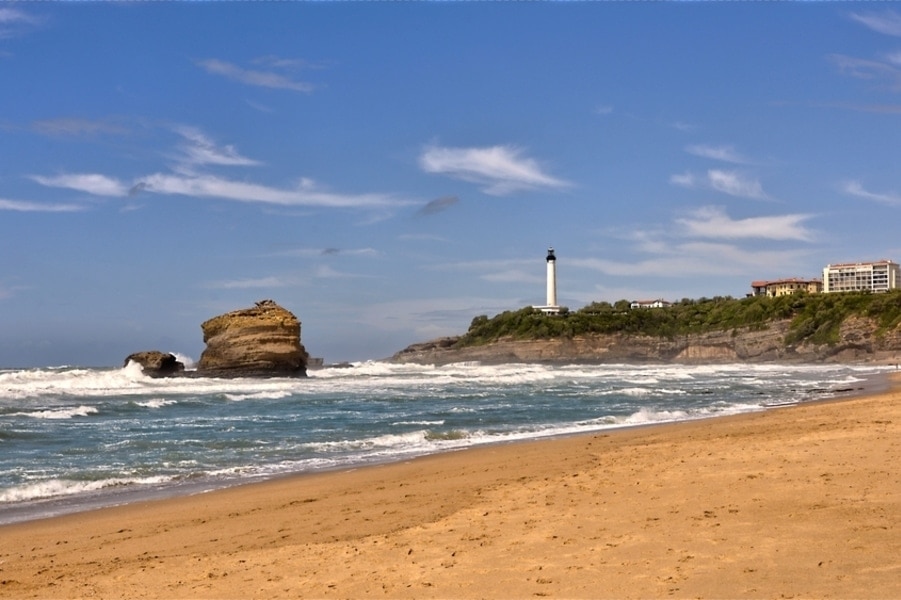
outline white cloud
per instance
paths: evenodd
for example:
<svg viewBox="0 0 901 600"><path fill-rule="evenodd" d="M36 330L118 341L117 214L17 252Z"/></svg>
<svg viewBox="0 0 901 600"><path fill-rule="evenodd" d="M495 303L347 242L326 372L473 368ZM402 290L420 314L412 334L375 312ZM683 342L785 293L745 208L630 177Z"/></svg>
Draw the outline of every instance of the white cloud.
<svg viewBox="0 0 901 600"><path fill-rule="evenodd" d="M262 203L286 206L309 206L339 208L386 208L410 205L415 203L383 194L362 194L354 195L338 194L318 189L314 182L304 178L296 188L282 189L209 175L176 175L158 173L138 179L133 185L127 186L118 180L97 174L67 174L54 177L32 176L33 180L45 186L72 189L97 195L122 197L141 192L202 198L216 198L241 202Z"/></svg>
<svg viewBox="0 0 901 600"><path fill-rule="evenodd" d="M672 123L671 126L675 129L682 132L686 133L690 133L696 130L696 125L684 122L678 121Z"/></svg>
<svg viewBox="0 0 901 600"><path fill-rule="evenodd" d="M519 268L528 265L535 264L535 259L492 259L490 260L484 260L464 261L432 265L430 268L434 270L482 271L502 271L510 269ZM539 258L544 259L543 253Z"/></svg>
<svg viewBox="0 0 901 600"><path fill-rule="evenodd" d="M219 147L202 132L196 128L185 126L175 128L177 132L188 142L182 145L183 159L190 165L248 166L256 166L260 162L241 156L233 146L229 145Z"/></svg>
<svg viewBox="0 0 901 600"><path fill-rule="evenodd" d="M797 250L747 250L731 244L703 242L688 242L669 246L658 254L647 259L630 262L601 259L570 259L566 264L572 268L583 268L597 271L610 276L683 278L691 276L734 276L749 275L759 272L761 265L778 265L782 268L790 268L801 265L801 260L808 252Z"/></svg>
<svg viewBox="0 0 901 600"><path fill-rule="evenodd" d="M239 279L207 283L205 287L216 289L247 289L268 288L285 287L295 282L279 277L272 276L268 277Z"/></svg>
<svg viewBox="0 0 901 600"><path fill-rule="evenodd" d="M896 55L887 56L888 63L875 60L861 59L837 54L830 57L842 73L857 78L867 80L884 80L892 91L901 91L901 70L896 65Z"/></svg>
<svg viewBox="0 0 901 600"><path fill-rule="evenodd" d="M284 89L308 93L314 90L315 86L307 82L299 81L282 74L271 71L248 69L217 59L206 59L197 61L198 65L209 73L223 76L230 80L249 85L277 89Z"/></svg>
<svg viewBox="0 0 901 600"><path fill-rule="evenodd" d="M740 164L746 164L748 160L736 152L732 146L715 146L701 144L687 146L685 149L687 153L706 158L708 158L725 162Z"/></svg>
<svg viewBox="0 0 901 600"><path fill-rule="evenodd" d="M612 114L615 108L611 105L599 105L595 107L594 113L600 115L605 115Z"/></svg>
<svg viewBox="0 0 901 600"><path fill-rule="evenodd" d="M763 190L761 185L757 180L749 179L734 171L710 170L707 173L708 181L711 187L716 190L733 196L757 199L764 199L767 197Z"/></svg>
<svg viewBox="0 0 901 600"><path fill-rule="evenodd" d="M901 195L894 193L876 193L866 190L859 181L849 181L842 185L843 192L856 197L878 202L892 206L901 206Z"/></svg>
<svg viewBox="0 0 901 600"><path fill-rule="evenodd" d="M690 188L695 187L696 183L696 179L694 175L688 172L681 174L675 174L671 176L669 181L672 184Z"/></svg>
<svg viewBox="0 0 901 600"><path fill-rule="evenodd" d="M5 6L0 7L0 39L11 37L30 27L40 23L40 19L23 11Z"/></svg>
<svg viewBox="0 0 901 600"><path fill-rule="evenodd" d="M316 270L314 276L321 279L348 279L371 278L375 275L352 273L338 270L328 265L320 265Z"/></svg>
<svg viewBox="0 0 901 600"><path fill-rule="evenodd" d="M195 197L217 198L242 202L255 202L288 206L310 206L340 208L377 208L396 207L413 204L384 194L343 195L320 190L310 179L303 179L296 188L285 189L223 178L211 175L173 175L160 173L141 178L138 183L147 192L170 195L181 195Z"/></svg>
<svg viewBox="0 0 901 600"><path fill-rule="evenodd" d="M421 168L428 173L445 174L455 178L479 184L484 192L491 195L506 195L517 191L541 188L559 188L568 186L568 183L545 173L536 161L522 156L522 150L511 146L496 146L481 148L456 148L429 146L422 153L419 160Z"/></svg>
<svg viewBox="0 0 901 600"><path fill-rule="evenodd" d="M727 239L758 238L777 240L787 240L810 241L813 237L810 231L801 225L811 215L796 214L761 217L733 220L718 207L706 207L698 210L689 218L678 219L677 223L683 226L688 235L706 238L723 238Z"/></svg>
<svg viewBox="0 0 901 600"><path fill-rule="evenodd" d="M85 210L84 206L69 204L48 204L4 199L0 198L0 210L22 212L76 212Z"/></svg>
<svg viewBox="0 0 901 600"><path fill-rule="evenodd" d="M32 122L32 128L39 133L46 135L61 136L90 136L106 134L111 135L121 135L128 132L127 128L112 121L96 121L78 118L59 118Z"/></svg>
<svg viewBox="0 0 901 600"><path fill-rule="evenodd" d="M872 13L861 14L855 13L850 14L850 18L860 23L872 30L887 35L901 37L901 15L891 10L888 10L880 14Z"/></svg>
<svg viewBox="0 0 901 600"><path fill-rule="evenodd" d="M53 177L39 176L31 176L32 180L44 186L51 187L71 189L95 195L117 197L126 196L130 188L116 179L100 174L64 174Z"/></svg>
<svg viewBox="0 0 901 600"><path fill-rule="evenodd" d="M745 176L735 171L712 169L707 171L706 176L698 176L689 172L672 175L669 180L671 184L689 188L706 187L732 196L763 200L768 198L759 181Z"/></svg>
<svg viewBox="0 0 901 600"><path fill-rule="evenodd" d="M544 271L535 271L531 272L518 269L509 270L491 273L480 276L482 280L494 283L518 283L543 284L546 280L546 275Z"/></svg>

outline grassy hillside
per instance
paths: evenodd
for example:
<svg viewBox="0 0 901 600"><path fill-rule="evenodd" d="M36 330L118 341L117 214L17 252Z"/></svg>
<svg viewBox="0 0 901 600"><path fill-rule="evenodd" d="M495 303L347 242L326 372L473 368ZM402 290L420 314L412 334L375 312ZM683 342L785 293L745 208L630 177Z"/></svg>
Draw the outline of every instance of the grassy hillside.
<svg viewBox="0 0 901 600"><path fill-rule="evenodd" d="M618 333L664 337L743 329L766 329L771 321L791 319L790 331L785 341L790 344L806 341L817 344L833 344L839 341L839 328L846 317L855 316L874 318L879 326L877 336L901 324L901 290L882 294L860 293L818 294L799 293L792 296L735 298L727 297L684 299L668 308L630 309L628 301L622 300L615 303L595 302L576 311L564 309L557 316L548 316L530 307L502 313L492 318L483 315L473 319L468 331L458 342L459 347L484 344L506 337L517 339L545 339L586 335Z"/></svg>

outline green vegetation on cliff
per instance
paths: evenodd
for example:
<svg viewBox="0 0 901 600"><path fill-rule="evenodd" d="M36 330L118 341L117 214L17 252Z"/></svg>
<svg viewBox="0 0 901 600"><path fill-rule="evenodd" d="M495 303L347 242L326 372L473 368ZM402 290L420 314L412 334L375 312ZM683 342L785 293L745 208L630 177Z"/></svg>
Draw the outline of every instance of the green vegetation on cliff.
<svg viewBox="0 0 901 600"><path fill-rule="evenodd" d="M502 338L525 339L546 339L597 334L615 334L642 335L671 338L675 336L744 329L764 330L770 322L792 319L785 344L793 344L805 341L816 344L833 344L838 342L840 325L850 316L874 319L878 324L877 336L901 324L901 290L883 294L861 293L815 294L799 293L787 296L773 297L756 296L739 299L727 297L684 299L666 308L631 309L628 301L622 300L615 303L595 302L576 311L563 310L557 316L548 316L531 307L502 313L492 318L481 316L474 318L468 330L458 341L457 346L482 345Z"/></svg>

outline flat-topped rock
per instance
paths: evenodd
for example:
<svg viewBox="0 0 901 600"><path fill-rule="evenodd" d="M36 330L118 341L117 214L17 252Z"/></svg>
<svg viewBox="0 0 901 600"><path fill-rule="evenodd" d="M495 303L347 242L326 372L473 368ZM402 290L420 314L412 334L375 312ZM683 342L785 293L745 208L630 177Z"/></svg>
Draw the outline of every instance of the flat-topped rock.
<svg viewBox="0 0 901 600"><path fill-rule="evenodd" d="M270 300L262 300L253 307L223 314L207 320L201 326L206 347L202 354L197 367L197 373L204 376L225 377L245 377L306 376L306 368L309 357L300 340L301 324L294 314Z"/></svg>

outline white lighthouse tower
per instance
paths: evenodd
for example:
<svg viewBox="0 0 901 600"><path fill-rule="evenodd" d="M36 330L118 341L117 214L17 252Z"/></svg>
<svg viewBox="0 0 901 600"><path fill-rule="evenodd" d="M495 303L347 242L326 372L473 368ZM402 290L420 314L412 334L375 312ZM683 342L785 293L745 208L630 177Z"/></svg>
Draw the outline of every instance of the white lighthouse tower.
<svg viewBox="0 0 901 600"><path fill-rule="evenodd" d="M555 252L553 247L549 247L546 259L547 264L546 301L546 305L536 307L546 314L557 314L561 311L557 303L556 284L556 261Z"/></svg>

